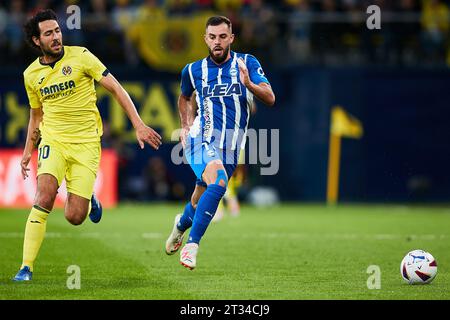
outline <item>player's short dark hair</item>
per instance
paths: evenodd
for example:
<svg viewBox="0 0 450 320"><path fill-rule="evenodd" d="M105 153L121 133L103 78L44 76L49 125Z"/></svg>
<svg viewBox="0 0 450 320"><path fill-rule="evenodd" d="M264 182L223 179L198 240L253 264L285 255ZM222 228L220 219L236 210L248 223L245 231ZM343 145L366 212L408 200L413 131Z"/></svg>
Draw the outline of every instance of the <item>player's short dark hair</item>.
<svg viewBox="0 0 450 320"><path fill-rule="evenodd" d="M209 18L206 23L206 28L209 26L217 26L223 23L227 24L227 25L231 31L232 27L232 25L231 20L224 16L213 16Z"/></svg>
<svg viewBox="0 0 450 320"><path fill-rule="evenodd" d="M25 34L27 43L31 48L36 49L40 52L40 47L33 42L32 38L34 37L39 38L40 34L39 23L45 21L50 20L54 20L58 21L56 13L50 9L45 9L47 10L42 10L37 13L26 22L23 27Z"/></svg>

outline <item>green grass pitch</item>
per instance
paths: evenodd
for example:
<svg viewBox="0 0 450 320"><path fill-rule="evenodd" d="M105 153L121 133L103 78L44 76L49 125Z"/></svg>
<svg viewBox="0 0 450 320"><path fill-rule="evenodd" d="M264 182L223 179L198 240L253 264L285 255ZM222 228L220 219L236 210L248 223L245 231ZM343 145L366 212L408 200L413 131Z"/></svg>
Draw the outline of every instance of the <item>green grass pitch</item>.
<svg viewBox="0 0 450 320"><path fill-rule="evenodd" d="M172 227L174 215L182 209L181 205L164 204L154 205L139 205L123 204L117 208L105 211L102 221L96 226L87 219L81 226L72 226L64 219L62 209L52 212L47 224L47 235L35 266L33 280L29 283L15 283L11 281L21 263L23 235L28 210L12 210L0 209L0 299L188 299L260 299L289 300L316 299L450 299L450 209L445 207L423 207L368 205L341 205L332 209L321 205L286 204L266 209L243 207L241 216L237 218L227 216L220 222L211 224L200 246L196 269L191 271L179 265L179 253L168 257L164 252L165 241ZM400 276L399 265L404 255L412 249L423 249L433 254L438 264L437 278L430 285L412 286L404 283ZM372 264L381 268L381 288L369 290L366 283L369 277L367 269ZM81 289L67 289L67 281L71 274L66 271L70 265L80 266Z"/></svg>

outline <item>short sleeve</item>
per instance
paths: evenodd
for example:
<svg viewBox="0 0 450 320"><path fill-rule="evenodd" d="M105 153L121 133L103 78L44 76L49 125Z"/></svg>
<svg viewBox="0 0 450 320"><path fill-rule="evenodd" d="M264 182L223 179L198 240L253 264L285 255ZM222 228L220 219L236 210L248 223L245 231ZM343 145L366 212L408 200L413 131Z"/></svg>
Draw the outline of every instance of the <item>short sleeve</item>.
<svg viewBox="0 0 450 320"><path fill-rule="evenodd" d="M267 78L266 77L264 72L259 62L255 57L251 55L247 55L246 62L247 67L249 72L250 79L253 83L258 84L264 82L268 84L270 84Z"/></svg>
<svg viewBox="0 0 450 320"><path fill-rule="evenodd" d="M81 60L84 64L85 72L97 81L101 80L102 77L107 75L109 72L108 70L102 62L93 54L87 49L83 47L81 55Z"/></svg>
<svg viewBox="0 0 450 320"><path fill-rule="evenodd" d="M191 79L190 74L189 67L190 69L190 63L183 68L183 69L181 73L181 93L185 96L190 98L194 90Z"/></svg>
<svg viewBox="0 0 450 320"><path fill-rule="evenodd" d="M33 109L41 108L42 106L38 96L36 92L33 88L29 81L29 79L25 74L24 76L24 81L25 87L29 102L30 107Z"/></svg>

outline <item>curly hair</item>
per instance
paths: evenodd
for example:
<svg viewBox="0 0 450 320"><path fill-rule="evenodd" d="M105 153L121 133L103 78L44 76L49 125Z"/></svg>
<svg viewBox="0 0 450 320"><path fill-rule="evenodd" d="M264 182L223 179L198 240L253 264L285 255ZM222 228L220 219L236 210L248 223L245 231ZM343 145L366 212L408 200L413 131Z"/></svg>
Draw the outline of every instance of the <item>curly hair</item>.
<svg viewBox="0 0 450 320"><path fill-rule="evenodd" d="M24 29L27 44L32 48L38 50L36 51L41 52L40 47L33 42L33 37L39 38L40 34L39 23L43 21L50 20L54 20L58 21L56 13L52 9L47 9L38 12L25 23L23 27Z"/></svg>

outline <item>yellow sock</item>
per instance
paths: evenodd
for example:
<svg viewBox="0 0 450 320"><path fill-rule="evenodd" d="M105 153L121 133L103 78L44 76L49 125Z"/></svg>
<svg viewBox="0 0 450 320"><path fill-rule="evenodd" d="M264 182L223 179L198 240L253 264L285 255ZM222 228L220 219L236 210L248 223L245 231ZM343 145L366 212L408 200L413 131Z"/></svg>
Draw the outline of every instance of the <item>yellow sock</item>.
<svg viewBox="0 0 450 320"><path fill-rule="evenodd" d="M88 215L91 213L92 205L91 201L89 201L88 208Z"/></svg>
<svg viewBox="0 0 450 320"><path fill-rule="evenodd" d="M24 240L23 251L23 262L21 268L28 266L32 272L33 270L33 265L36 258L38 254L40 247L45 235L46 229L46 223L49 212L46 210L35 205L31 210L31 211L26 224Z"/></svg>
<svg viewBox="0 0 450 320"><path fill-rule="evenodd" d="M227 191L225 197L227 199L229 198L227 197L232 197L236 195L236 181L235 176L228 180L230 181L228 182Z"/></svg>
<svg viewBox="0 0 450 320"><path fill-rule="evenodd" d="M216 212L223 211L224 209L223 199L221 199L221 201L219 203L218 208Z"/></svg>
<svg viewBox="0 0 450 320"><path fill-rule="evenodd" d="M236 189L240 189L239 188L243 183L244 178L244 174L243 169L241 169L236 171L233 177Z"/></svg>

